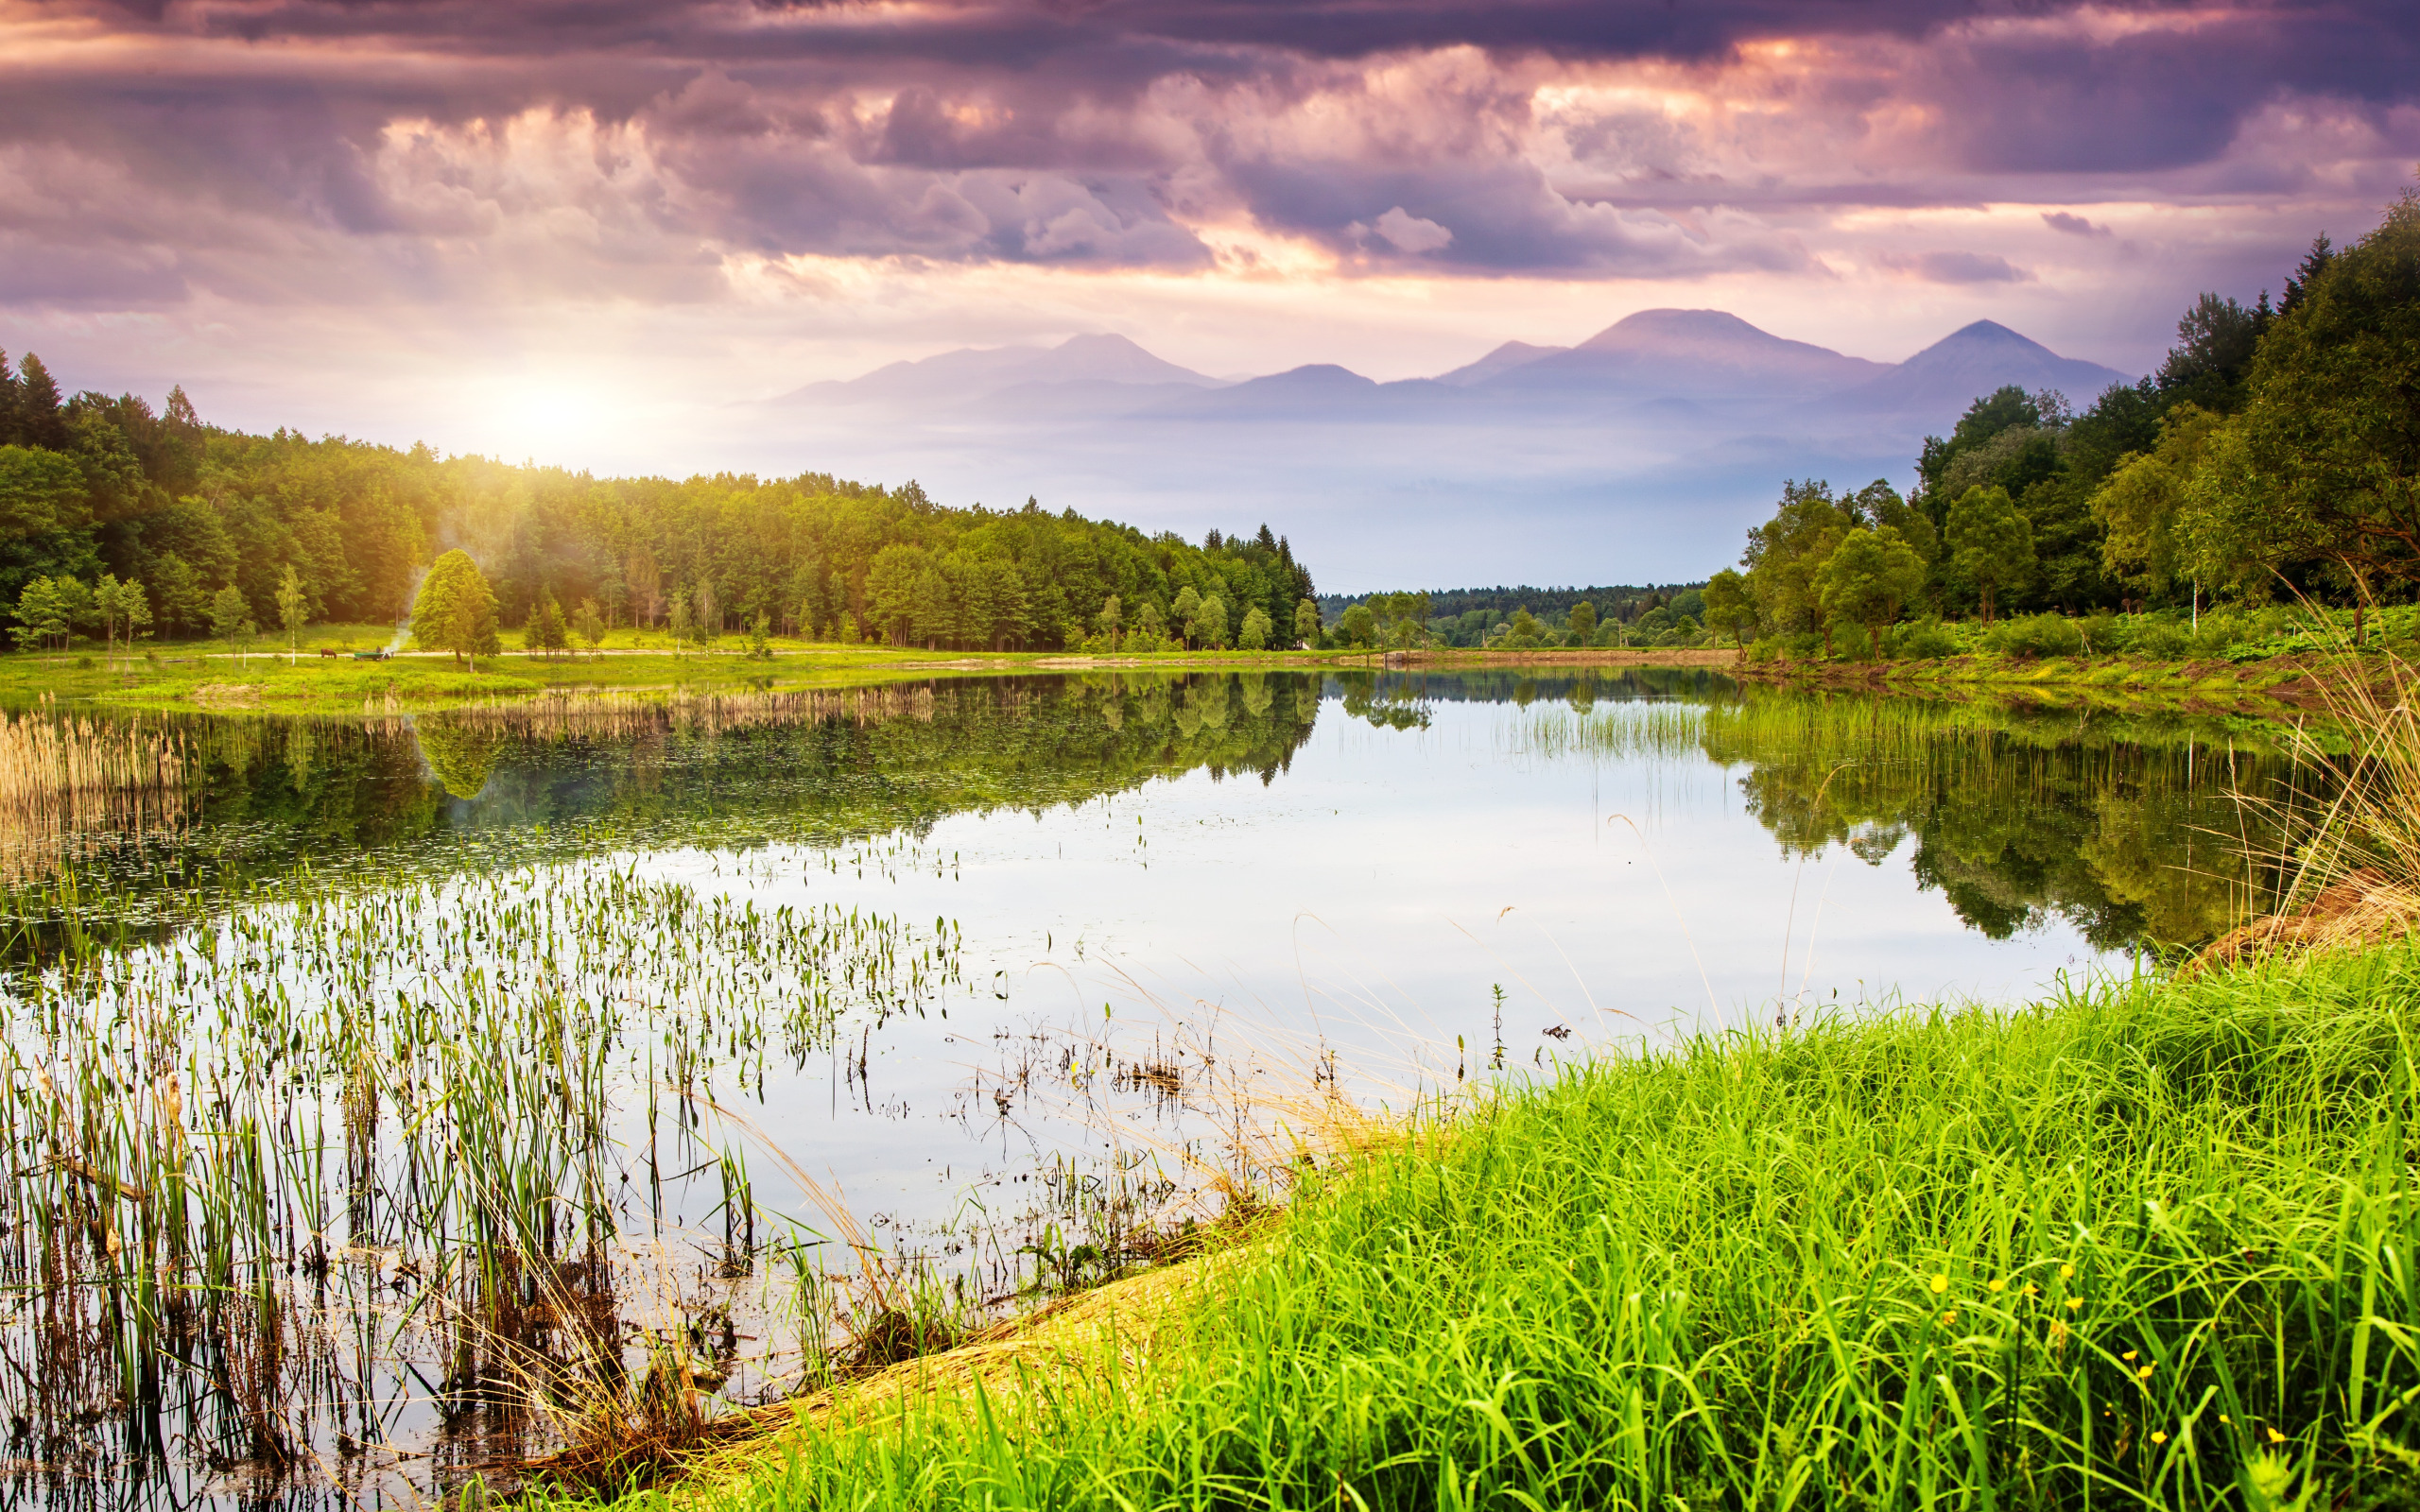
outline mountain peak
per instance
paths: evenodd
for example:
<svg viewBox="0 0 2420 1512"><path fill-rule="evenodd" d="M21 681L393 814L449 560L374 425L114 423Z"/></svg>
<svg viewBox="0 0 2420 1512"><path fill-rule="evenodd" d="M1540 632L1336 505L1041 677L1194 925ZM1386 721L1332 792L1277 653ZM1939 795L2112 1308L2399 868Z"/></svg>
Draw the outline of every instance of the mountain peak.
<svg viewBox="0 0 2420 1512"><path fill-rule="evenodd" d="M1782 340L1730 313L1712 309L1654 308L1633 313L1580 344L1580 351L1626 350L1644 345L1668 345L1675 341L1737 343L1778 342Z"/></svg>

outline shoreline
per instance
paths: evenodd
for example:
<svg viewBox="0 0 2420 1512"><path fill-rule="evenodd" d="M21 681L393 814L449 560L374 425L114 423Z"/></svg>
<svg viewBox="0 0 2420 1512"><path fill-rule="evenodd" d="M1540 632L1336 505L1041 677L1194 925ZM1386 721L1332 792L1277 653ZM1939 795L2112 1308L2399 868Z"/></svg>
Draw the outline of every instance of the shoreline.
<svg viewBox="0 0 2420 1512"><path fill-rule="evenodd" d="M1350 1486L1355 1505L1398 1505L1451 1465L1497 1500L1661 1502L1676 1487L1720 1486L1728 1503L1762 1505L1826 1442L1824 1473L1866 1485L1922 1458L1927 1482L1967 1487L2225 1486L2273 1450L2337 1498L2394 1481L2420 1429L2403 1411L2366 1420L2420 1382L2420 1349L2376 1332L2348 1400L2342 1360L2355 1334L2407 1324L2419 1303L2388 1248L2296 1245L2296 1232L2400 1222L2402 1127L2413 1094L2396 1076L2420 997L2420 940L2409 936L2185 973L2101 981L2036 1001L1984 1007L1925 1006L1695 1040L1655 1056L1586 1058L1435 1117L1308 1174L1289 1201L1205 1256L1147 1269L1049 1303L968 1342L803 1398L737 1413L705 1443L648 1462L669 1477L650 1497L739 1498L759 1508L982 1504L997 1475L1176 1491L1212 1452L1234 1486L1288 1505ZM1945 1405L1900 1398L1886 1382L1973 1368L1997 1383L1952 1435L1924 1430ZM2278 1307L2319 1321L2282 1359L2262 1319ZM2043 1118L2084 1096L2125 1101L2122 1121ZM584 1503L607 1487L549 1483L539 1465L523 1495ZM2174 1208L2182 1226L2137 1222L2145 1193ZM2085 1433L2059 1430L2077 1400L2095 1408ZM1856 1369L1840 1362L1842 1335L1862 1340ZM1629 1423L1638 1452L1606 1461ZM1605 1309L1604 1292L1654 1306Z"/></svg>

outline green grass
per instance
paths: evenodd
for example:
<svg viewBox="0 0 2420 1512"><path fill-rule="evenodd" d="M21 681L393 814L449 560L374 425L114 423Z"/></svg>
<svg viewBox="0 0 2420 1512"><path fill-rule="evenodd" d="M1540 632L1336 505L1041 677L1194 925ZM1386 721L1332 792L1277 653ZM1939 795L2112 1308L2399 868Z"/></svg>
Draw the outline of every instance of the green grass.
<svg viewBox="0 0 2420 1512"><path fill-rule="evenodd" d="M1799 1030L1703 1037L1651 1057L1600 1059L1465 1110L1351 1169L1310 1178L1261 1246L1216 1275L1184 1348L1039 1375L1017 1402L945 1396L850 1429L804 1430L744 1479L678 1493L728 1507L2420 1507L2420 1314L2412 1128L2420 951L2406 946L2190 981L2111 984L2015 1011L1924 1011Z"/></svg>
<svg viewBox="0 0 2420 1512"><path fill-rule="evenodd" d="M725 636L711 652L674 653L666 634L622 629L609 633L601 655L538 655L523 650L519 631L504 635L504 653L463 667L448 657L409 654L383 662L354 661L349 652L383 647L394 632L385 626L313 626L301 634L293 662L285 641L261 638L242 656L232 655L223 642L145 643L131 655L79 645L69 652L0 654L0 702L23 702L40 696L129 708L188 708L322 714L385 712L389 696L405 712L522 697L551 688L654 689L686 686L694 691L867 683L948 672L1019 672L1061 653L971 653L775 639L769 662L745 656L746 640ZM1323 663L1340 658L1317 653L1172 653L1136 658L1139 663L1180 670L1242 662L1272 666ZM344 654L322 658L321 647Z"/></svg>

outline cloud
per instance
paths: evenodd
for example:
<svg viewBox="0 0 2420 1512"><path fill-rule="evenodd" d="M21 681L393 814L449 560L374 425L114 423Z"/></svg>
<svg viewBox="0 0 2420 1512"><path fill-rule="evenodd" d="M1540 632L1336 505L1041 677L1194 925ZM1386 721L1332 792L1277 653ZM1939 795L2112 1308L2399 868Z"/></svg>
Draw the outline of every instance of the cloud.
<svg viewBox="0 0 2420 1512"><path fill-rule="evenodd" d="M1874 259L1879 266L1926 282L1946 284L1976 284L2032 282L2034 275L1996 254L1949 250L1912 253L1880 253Z"/></svg>
<svg viewBox="0 0 2420 1512"><path fill-rule="evenodd" d="M1415 255L1440 249L1452 242L1454 232L1437 222L1409 215L1399 205L1378 216L1373 229L1385 240L1399 250Z"/></svg>
<svg viewBox="0 0 2420 1512"><path fill-rule="evenodd" d="M2108 227L2096 224L2087 218L2061 211L2041 213L2041 220L2053 230L2066 234L2084 237L2105 238L2114 236L2114 232Z"/></svg>
<svg viewBox="0 0 2420 1512"><path fill-rule="evenodd" d="M1606 279L1828 275L1826 259L1869 246L1852 213L2008 202L2359 202L2420 151L2420 11L2377 0L2337 0L2323 15L2290 0L2122 7L1910 0L1825 8L1774 0L1616 7L1572 0L921 0L881 5L767 0L586 0L544 7L481 0L217 0L68 4L0 10L0 154L42 155L54 215L0 200L13 301L174 301L204 289L234 299L731 298L734 261L803 257L1203 273L1253 245L1338 272ZM1896 249L1892 272L1942 284L2030 279L1998 255ZM2041 210L2045 225L2079 238L2108 234L2078 209Z"/></svg>

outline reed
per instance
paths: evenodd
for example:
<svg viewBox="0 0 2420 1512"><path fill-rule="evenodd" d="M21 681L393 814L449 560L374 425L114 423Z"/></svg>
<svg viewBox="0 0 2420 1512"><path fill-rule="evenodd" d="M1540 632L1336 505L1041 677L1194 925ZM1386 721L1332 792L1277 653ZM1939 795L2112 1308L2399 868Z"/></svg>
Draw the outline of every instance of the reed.
<svg viewBox="0 0 2420 1512"><path fill-rule="evenodd" d="M1804 1030L1703 1036L1655 1055L1594 1061L1440 1119L1305 1184L1283 1218L1199 1280L1193 1299L1146 1353L1107 1333L995 1390L947 1375L873 1414L804 1422L736 1480L684 1491L683 1505L728 1508L1347 1506L1369 1507L2290 1507L2402 1505L2420 1452L2420 1215L2407 1160L2420 1082L2420 949L2399 946L2191 979L2112 981L2008 1012L1928 1010Z"/></svg>

